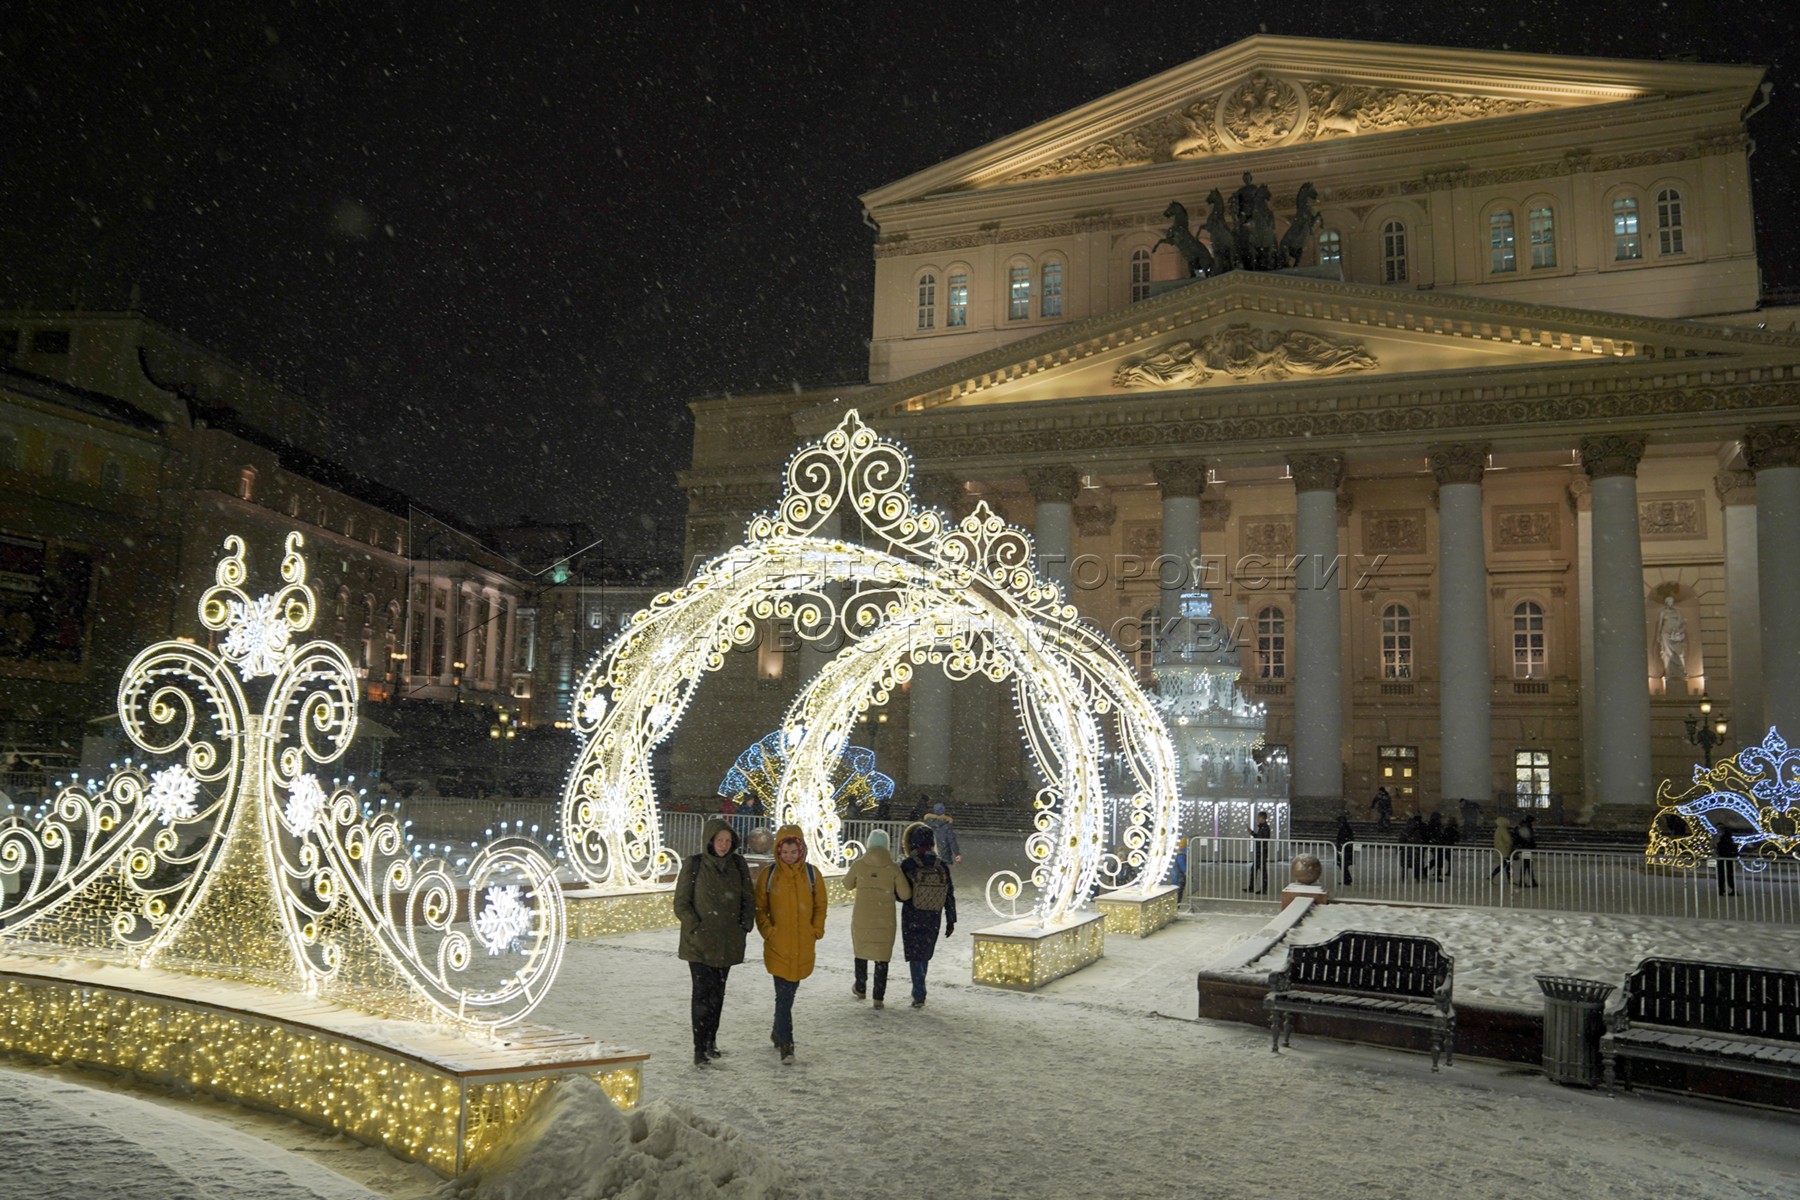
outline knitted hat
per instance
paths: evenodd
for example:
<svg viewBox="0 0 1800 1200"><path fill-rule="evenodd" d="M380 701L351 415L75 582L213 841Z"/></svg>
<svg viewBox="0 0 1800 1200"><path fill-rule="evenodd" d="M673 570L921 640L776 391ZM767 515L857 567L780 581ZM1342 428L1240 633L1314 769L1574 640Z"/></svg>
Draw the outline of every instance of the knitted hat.
<svg viewBox="0 0 1800 1200"><path fill-rule="evenodd" d="M933 813L937 815L943 815L945 812L945 805L940 802L933 805Z"/></svg>
<svg viewBox="0 0 1800 1200"><path fill-rule="evenodd" d="M866 845L870 849L890 849L890 840L886 830L876 829L869 834Z"/></svg>

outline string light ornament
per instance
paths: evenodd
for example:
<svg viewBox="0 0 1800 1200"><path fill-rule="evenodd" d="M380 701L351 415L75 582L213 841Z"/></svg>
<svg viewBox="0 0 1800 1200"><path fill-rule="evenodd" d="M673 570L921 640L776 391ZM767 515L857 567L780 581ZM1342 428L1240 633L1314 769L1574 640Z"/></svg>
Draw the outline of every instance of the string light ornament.
<svg viewBox="0 0 1800 1200"><path fill-rule="evenodd" d="M741 753L718 787L717 794L730 797L753 796L768 814L775 812L780 784L788 757L789 732L778 730L767 735ZM833 809L841 813L872 811L892 798L895 788L893 780L875 768L875 753L868 748L849 745L843 748L830 778Z"/></svg>
<svg viewBox="0 0 1800 1200"><path fill-rule="evenodd" d="M745 542L701 567L691 582L660 596L633 617L577 685L572 722L585 739L563 798L564 844L572 865L604 892L653 887L679 864L662 840L651 777L651 752L676 729L701 679L757 640L760 623L781 620L805 643L843 642L792 706L781 730L786 759L776 792L775 821L800 824L822 869L842 870L847 862L832 780L857 717L885 702L916 668L941 669L951 678L1012 681L1023 737L1044 779L1027 845L1037 915L1049 921L1087 901L1104 852L1106 796L1101 766L1111 743L1131 788L1121 841L1141 880L1161 880L1174 854L1176 762L1167 730L1116 647L1065 602L1058 584L1037 574L1032 539L981 504L958 524L913 499L911 458L905 448L874 433L851 410L836 429L797 450L786 466L784 494L775 510L752 519ZM862 537L848 541L825 533L847 520L860 521ZM1015 876L1001 888L1016 895L1025 882Z"/></svg>
<svg viewBox="0 0 1800 1200"><path fill-rule="evenodd" d="M341 649L326 641L294 641L312 627L317 611L297 532L287 536L279 591L253 598L246 593L245 542L233 536L198 607L201 626L220 636L218 652L182 640L152 644L128 666L118 691L117 710L125 732L145 753L178 761L156 768L128 762L98 788L65 787L39 819L0 822L0 873L17 875L18 887L0 899L0 942L11 948L157 967L275 986L387 1015L487 1030L518 1022L541 1001L561 964L566 916L553 862L531 841L507 836L477 848L458 874L442 859L414 861L396 813L367 811L351 788L323 783L319 771L344 756L354 737L359 706L354 671ZM474 961L504 955L523 959L513 968L467 973Z"/></svg>
<svg viewBox="0 0 1800 1200"><path fill-rule="evenodd" d="M1775 860L1800 853L1800 747L1791 747L1772 725L1762 744L1749 747L1709 768L1694 766L1692 786L1676 795L1671 781L1664 780L1657 789L1659 810L1650 827L1647 862L1683 868L1699 866L1712 854L1720 831L1714 817L1727 812L1749 827L1750 833L1734 834L1745 870L1758 873Z"/></svg>

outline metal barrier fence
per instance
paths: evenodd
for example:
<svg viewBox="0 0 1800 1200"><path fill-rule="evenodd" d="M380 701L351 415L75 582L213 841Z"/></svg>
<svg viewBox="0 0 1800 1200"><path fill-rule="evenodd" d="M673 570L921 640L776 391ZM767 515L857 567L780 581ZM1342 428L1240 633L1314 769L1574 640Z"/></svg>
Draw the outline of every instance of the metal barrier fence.
<svg viewBox="0 0 1800 1200"><path fill-rule="evenodd" d="M1187 847L1187 875L1185 896L1189 899L1242 899L1245 893L1277 895L1291 879L1291 861L1297 855L1314 854L1324 866L1333 862L1333 845L1328 841L1304 840L1283 838L1255 839L1248 837L1201 837L1189 839ZM1258 846L1266 848L1266 855L1260 867L1256 862Z"/></svg>

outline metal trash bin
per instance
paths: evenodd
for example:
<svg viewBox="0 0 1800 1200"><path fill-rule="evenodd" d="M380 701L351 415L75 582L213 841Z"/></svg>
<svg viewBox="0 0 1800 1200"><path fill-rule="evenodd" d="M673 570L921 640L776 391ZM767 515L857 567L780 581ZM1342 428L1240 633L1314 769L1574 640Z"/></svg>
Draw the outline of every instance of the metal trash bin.
<svg viewBox="0 0 1800 1200"><path fill-rule="evenodd" d="M1597 1086L1601 1078L1599 1051L1604 1004L1615 986L1611 984L1570 977L1536 975L1544 1000L1542 1065L1547 1077L1557 1083L1589 1087Z"/></svg>

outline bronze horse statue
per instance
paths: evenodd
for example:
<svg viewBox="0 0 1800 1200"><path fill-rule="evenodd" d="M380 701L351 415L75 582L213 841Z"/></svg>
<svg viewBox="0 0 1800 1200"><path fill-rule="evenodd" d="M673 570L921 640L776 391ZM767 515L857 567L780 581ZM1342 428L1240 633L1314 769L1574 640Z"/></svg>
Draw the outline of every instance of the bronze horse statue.
<svg viewBox="0 0 1800 1200"><path fill-rule="evenodd" d="M1195 237L1190 227L1189 215L1182 203L1171 201L1162 215L1172 222L1167 231L1152 248L1165 244L1171 244L1183 258L1192 277L1204 277L1214 273L1214 256L1205 244Z"/></svg>
<svg viewBox="0 0 1800 1200"><path fill-rule="evenodd" d="M1315 228L1323 222L1323 216L1313 207L1319 193L1310 181L1301 185L1295 200L1296 215L1285 232L1279 244L1279 266L1291 268L1298 265L1304 256L1309 241Z"/></svg>
<svg viewBox="0 0 1800 1200"><path fill-rule="evenodd" d="M1216 275L1236 269L1240 264L1236 251L1236 239L1226 220L1226 202L1220 190L1215 188L1206 196L1210 210L1204 229L1213 251Z"/></svg>

